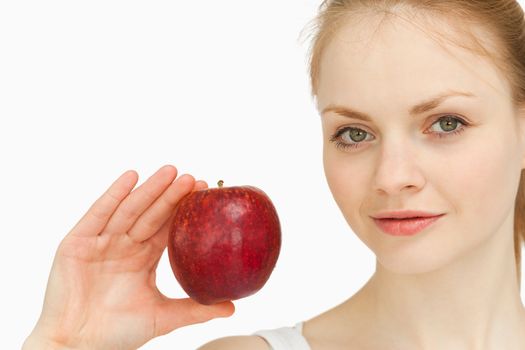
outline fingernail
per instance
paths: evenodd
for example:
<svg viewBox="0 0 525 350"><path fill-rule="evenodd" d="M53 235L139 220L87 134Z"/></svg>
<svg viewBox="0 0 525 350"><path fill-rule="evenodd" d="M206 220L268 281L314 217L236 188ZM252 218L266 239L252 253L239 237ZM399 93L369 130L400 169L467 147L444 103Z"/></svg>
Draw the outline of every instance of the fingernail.
<svg viewBox="0 0 525 350"><path fill-rule="evenodd" d="M161 170L168 169L166 168L171 168L175 170L176 171L177 171L176 167L172 165L168 164L163 166L159 169Z"/></svg>
<svg viewBox="0 0 525 350"><path fill-rule="evenodd" d="M185 179L182 181L189 181L188 179L191 179L195 180L193 176L190 174L184 174L179 177L180 178L184 177ZM189 178L187 179L185 178Z"/></svg>

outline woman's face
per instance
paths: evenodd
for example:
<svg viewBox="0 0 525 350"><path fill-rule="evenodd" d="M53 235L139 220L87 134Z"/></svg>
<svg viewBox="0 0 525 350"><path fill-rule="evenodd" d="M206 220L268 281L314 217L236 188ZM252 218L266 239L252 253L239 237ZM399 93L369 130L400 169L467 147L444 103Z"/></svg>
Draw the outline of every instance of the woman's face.
<svg viewBox="0 0 525 350"><path fill-rule="evenodd" d="M367 19L346 24L324 50L321 62L317 100L323 127L323 159L326 178L333 196L351 228L376 255L381 264L398 273L413 273L433 270L455 259L491 237L509 238L512 232L513 209L525 152L519 128L525 129L523 117L516 118L510 97L510 88L491 62L453 45L447 45L450 54L423 32L402 21L385 22L375 33L377 23ZM407 209L446 214L432 226L413 236L396 237L385 234L376 226L370 216L380 212ZM465 93L446 98L433 109L412 109L416 105L451 91ZM351 118L325 109L334 105L369 115L370 121ZM338 136L336 141L330 141L333 135L347 127L360 129L354 131L347 129ZM336 142L357 147L338 148Z"/></svg>

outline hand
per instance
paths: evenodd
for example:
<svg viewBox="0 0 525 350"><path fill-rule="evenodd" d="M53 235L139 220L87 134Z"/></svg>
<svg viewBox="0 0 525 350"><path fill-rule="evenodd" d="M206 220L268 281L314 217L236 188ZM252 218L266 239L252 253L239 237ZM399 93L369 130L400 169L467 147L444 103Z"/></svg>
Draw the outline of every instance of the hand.
<svg viewBox="0 0 525 350"><path fill-rule="evenodd" d="M207 189L205 181L195 181L191 175L185 174L176 179L177 169L169 164L161 168L138 188L132 191L138 180L138 175L134 170L123 173L92 206L61 242L56 252L48 282L42 313L27 343L35 343L38 339L64 348L83 349L136 349L151 339L184 326L232 315L235 309L232 302L228 301L209 306L201 305L189 298L174 299L164 296L156 287L156 268L167 243L169 228L174 210L181 198L193 191Z"/></svg>

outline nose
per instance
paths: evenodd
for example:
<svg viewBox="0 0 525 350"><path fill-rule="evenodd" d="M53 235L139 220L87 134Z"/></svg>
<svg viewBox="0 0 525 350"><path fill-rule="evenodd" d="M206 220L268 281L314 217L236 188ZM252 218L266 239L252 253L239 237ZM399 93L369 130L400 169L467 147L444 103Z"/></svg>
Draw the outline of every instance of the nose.
<svg viewBox="0 0 525 350"><path fill-rule="evenodd" d="M425 178L415 153L414 146L407 142L405 143L401 142L395 145L388 145L384 144L377 161L376 170L374 174L374 189L379 192L383 192L392 196L398 194L406 188L417 190L421 189L425 183Z"/></svg>

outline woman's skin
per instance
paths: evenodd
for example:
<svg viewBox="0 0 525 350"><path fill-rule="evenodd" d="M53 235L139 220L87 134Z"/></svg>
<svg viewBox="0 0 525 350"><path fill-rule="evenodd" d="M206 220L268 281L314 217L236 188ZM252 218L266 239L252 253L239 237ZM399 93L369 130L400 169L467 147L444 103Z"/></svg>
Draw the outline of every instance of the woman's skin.
<svg viewBox="0 0 525 350"><path fill-rule="evenodd" d="M353 120L330 111L321 115L324 145L323 154L324 168L330 190L350 227L377 257L375 273L363 288L345 302L305 322L303 332L312 349L410 350L464 349L475 350L523 350L525 346L525 309L521 301L514 256L512 227L515 198L521 171L525 166L525 113L518 114L511 105L509 84L489 61L452 45L447 45L449 53L412 25L398 20L384 21L378 30L379 17L370 17L348 22L323 53L317 101L320 113L329 105L339 105L370 114L372 121ZM44 343L54 345L58 342L75 349L135 349L152 338L182 326L232 314L235 308L231 302L205 307L186 299L172 300L162 295L155 286L155 268L166 245L168 218L180 198L191 191L206 188L206 184L186 175L176 178L176 170L165 166L142 186L130 193L137 180L135 172L120 177L69 233L58 248L47 288L43 312L35 329L26 342L26 349L42 349ZM430 228L413 237L393 237L380 232L369 216L383 211L404 209L423 210L447 214ZM247 349L269 348L260 337L224 337L206 345L206 349ZM408 112L415 104L448 90L469 92L476 97L451 97L438 107L411 117ZM357 149L339 149L329 140L336 131L351 126L367 132L365 141L352 140L349 131L339 137L340 142L361 143ZM469 123L462 133L439 139L436 134L452 133L443 129L438 120L450 114ZM440 30L448 29L444 21Z"/></svg>
<svg viewBox="0 0 525 350"><path fill-rule="evenodd" d="M189 298L174 299L164 296L156 287L156 268L167 243L169 227L175 207L181 198L193 191L207 189L205 181L197 181L188 173L177 178L177 169L170 164L161 168L134 191L139 176L134 170L123 173L94 204L62 241L57 250L48 282L42 313L34 329L24 344L24 349L136 349L151 339L186 325L204 322L217 317L228 317L234 313L234 304L229 301L210 306L201 305Z"/></svg>
<svg viewBox="0 0 525 350"><path fill-rule="evenodd" d="M324 142L323 156L325 175L333 196L351 228L376 256L376 271L364 287L346 302L306 322L303 330L313 349L337 349L355 345L356 349L423 350L443 349L496 350L525 349L525 309L521 301L514 256L513 225L514 205L521 172L525 165L525 113L517 114L511 103L510 86L491 62L451 44L445 44L450 53L410 23L394 18L378 27L380 15L347 22L323 53L317 101L321 116ZM376 226L370 216L386 210L420 210L446 214L433 226L412 237L396 237L385 234ZM449 90L473 93L474 97L455 96L445 100L439 107L413 116L409 112L413 105ZM437 119L445 115L458 116L469 123L464 132L444 138L436 136L462 128L460 122L445 130ZM368 114L373 121L353 119L324 109L332 105L346 107ZM350 126L364 130L365 134L352 134L347 130L337 141L349 144L358 144L358 148L338 149L330 139L337 130ZM450 24L443 22L439 29L451 29Z"/></svg>

